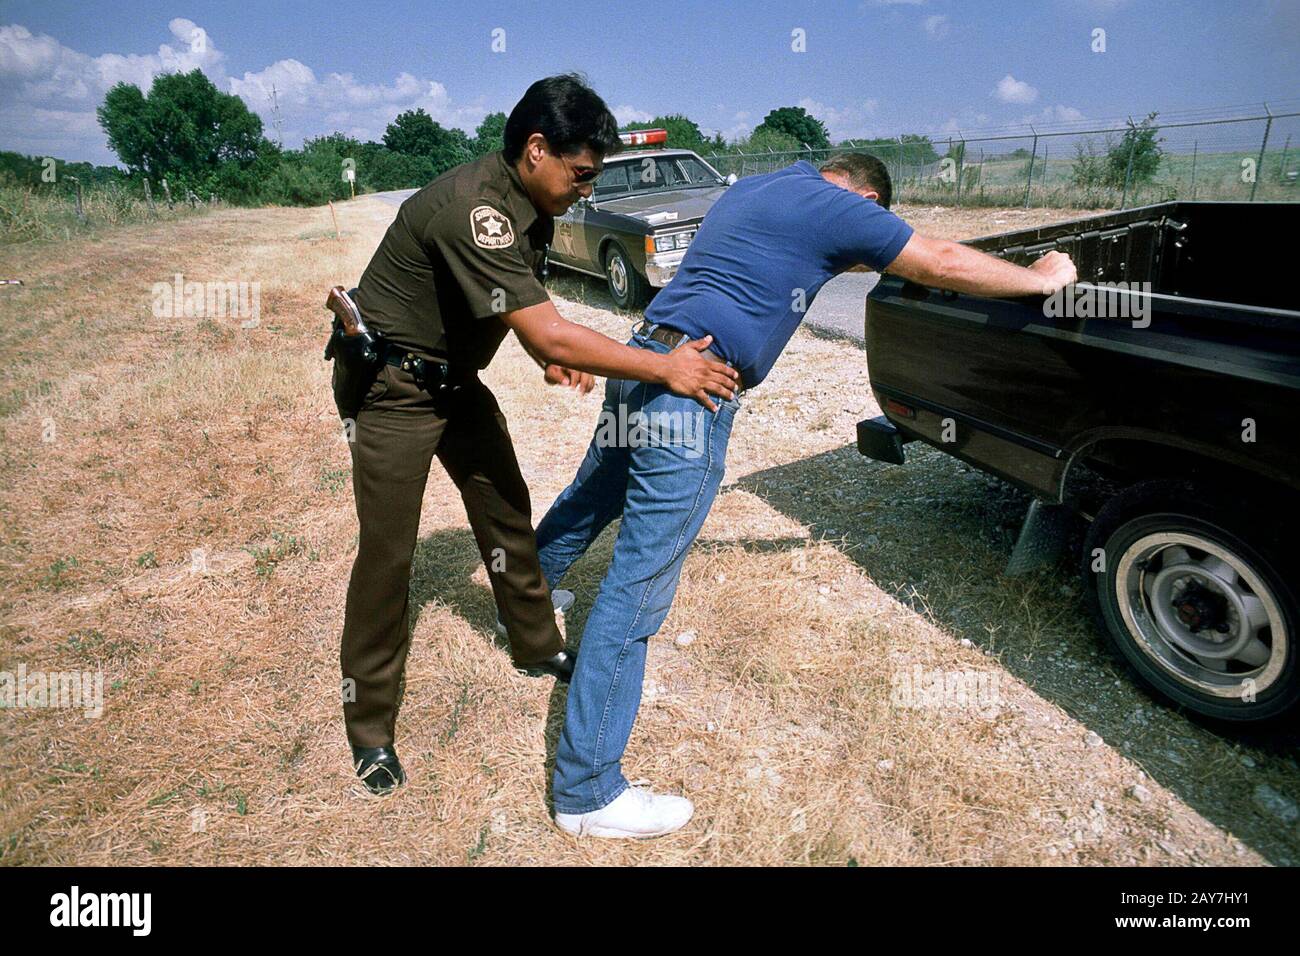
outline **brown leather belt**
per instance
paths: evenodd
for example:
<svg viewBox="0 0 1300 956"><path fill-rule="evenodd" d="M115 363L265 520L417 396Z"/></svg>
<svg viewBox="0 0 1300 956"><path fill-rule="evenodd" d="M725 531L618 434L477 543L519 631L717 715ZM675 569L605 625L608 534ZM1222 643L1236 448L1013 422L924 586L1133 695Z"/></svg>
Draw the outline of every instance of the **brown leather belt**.
<svg viewBox="0 0 1300 956"><path fill-rule="evenodd" d="M674 349L684 342L690 340L690 336L682 331L662 325L655 325L647 337L653 340L665 344ZM701 354L713 360L723 364L730 364L711 348L703 349ZM737 392L745 391L745 386L742 380L737 379Z"/></svg>

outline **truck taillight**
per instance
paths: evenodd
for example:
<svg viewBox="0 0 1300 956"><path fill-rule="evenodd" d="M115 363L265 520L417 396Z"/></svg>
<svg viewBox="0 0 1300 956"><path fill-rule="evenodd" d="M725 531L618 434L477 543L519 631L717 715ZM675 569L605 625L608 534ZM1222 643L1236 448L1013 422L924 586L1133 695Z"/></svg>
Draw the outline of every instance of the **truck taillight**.
<svg viewBox="0 0 1300 956"><path fill-rule="evenodd" d="M667 137L667 129L648 129L623 132L619 134L621 140L624 145L633 146L661 145L666 143Z"/></svg>
<svg viewBox="0 0 1300 956"><path fill-rule="evenodd" d="M915 419L916 415L915 409L896 400L887 398L884 404L884 409L889 412L902 418L909 419Z"/></svg>

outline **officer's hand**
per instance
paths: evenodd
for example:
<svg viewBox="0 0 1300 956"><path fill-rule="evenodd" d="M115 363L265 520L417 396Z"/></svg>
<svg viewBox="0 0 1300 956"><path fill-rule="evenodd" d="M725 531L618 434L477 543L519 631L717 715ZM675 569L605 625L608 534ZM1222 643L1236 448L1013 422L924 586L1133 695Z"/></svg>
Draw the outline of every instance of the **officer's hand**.
<svg viewBox="0 0 1300 956"><path fill-rule="evenodd" d="M665 383L670 390L677 394L695 399L711 411L718 410L708 395L735 398L735 384L739 377L735 370L724 364L702 356L701 352L711 346L712 335L698 339L684 342L665 357L668 367L665 376Z"/></svg>
<svg viewBox="0 0 1300 956"><path fill-rule="evenodd" d="M590 373L570 369L554 364L550 364L544 367L544 377L547 384L554 385L563 385L575 388L583 395L588 394L593 388L595 384L595 379Z"/></svg>

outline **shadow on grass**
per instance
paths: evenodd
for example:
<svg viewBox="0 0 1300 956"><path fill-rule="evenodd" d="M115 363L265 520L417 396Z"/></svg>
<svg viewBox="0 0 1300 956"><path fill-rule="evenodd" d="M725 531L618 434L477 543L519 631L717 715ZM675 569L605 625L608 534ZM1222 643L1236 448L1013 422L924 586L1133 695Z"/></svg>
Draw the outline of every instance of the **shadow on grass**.
<svg viewBox="0 0 1300 956"><path fill-rule="evenodd" d="M901 468L866 460L851 445L744 477L737 486L765 499L771 506L809 528L813 537L832 539L877 585L960 639L965 638L994 655L1008 671L1097 733L1203 816L1237 836L1274 864L1300 863L1300 830L1259 808L1259 788L1265 786L1294 801L1300 790L1300 770L1293 755L1300 741L1295 721L1265 731L1207 726L1150 699L1110 655L1085 606L1080 576L1071 562L1013 579L1001 575L1030 496L1014 488L979 474L940 452L909 445L909 463Z"/></svg>
<svg viewBox="0 0 1300 956"><path fill-rule="evenodd" d="M417 544L412 567L410 594L413 622L428 603L435 600L448 607L470 624L480 635L485 643L495 647L508 663L510 655L508 642L496 634L496 603L490 587L472 579L482 562L473 535L467 527L437 531L420 539ZM576 589L587 595L594 595L612 555L613 536L608 530L570 571L563 584L565 588ZM544 731L546 758L542 769L545 774L547 805L551 805L555 754L567 701L567 685L546 676L534 680L552 682ZM577 648L592 601L580 601L566 616L567 646Z"/></svg>

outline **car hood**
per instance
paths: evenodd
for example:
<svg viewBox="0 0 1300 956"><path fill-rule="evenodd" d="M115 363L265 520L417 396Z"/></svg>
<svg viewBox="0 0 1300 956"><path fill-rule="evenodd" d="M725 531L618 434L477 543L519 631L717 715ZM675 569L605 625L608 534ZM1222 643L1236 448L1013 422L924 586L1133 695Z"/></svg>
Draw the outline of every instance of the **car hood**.
<svg viewBox="0 0 1300 956"><path fill-rule="evenodd" d="M593 205L600 211L628 216L649 223L649 218L657 213L676 212L678 218L654 224L666 226L686 223L702 219L714 203L724 193L725 187L719 187L669 191L604 200Z"/></svg>

